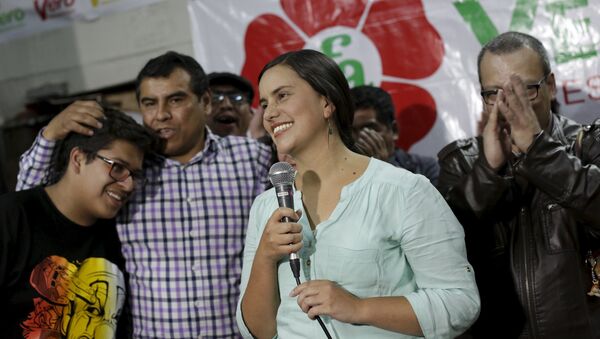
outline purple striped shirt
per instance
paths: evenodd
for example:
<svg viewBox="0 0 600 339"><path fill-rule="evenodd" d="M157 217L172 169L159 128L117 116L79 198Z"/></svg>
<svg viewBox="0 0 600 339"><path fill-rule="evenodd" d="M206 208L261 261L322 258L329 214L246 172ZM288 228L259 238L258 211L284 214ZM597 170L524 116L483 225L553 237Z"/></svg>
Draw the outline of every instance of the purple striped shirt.
<svg viewBox="0 0 600 339"><path fill-rule="evenodd" d="M269 148L251 139L236 137L221 138L207 131L207 141L204 149L185 165L161 156L147 156L144 165L148 183L134 195L118 216L117 225L129 276L130 307L133 319L133 333L135 337L185 338L230 338L239 336L235 318L240 279L243 247L250 208L255 197L264 190L267 178L270 155ZM44 181L55 143L44 139L40 133L32 147L21 158L17 189L25 189Z"/></svg>

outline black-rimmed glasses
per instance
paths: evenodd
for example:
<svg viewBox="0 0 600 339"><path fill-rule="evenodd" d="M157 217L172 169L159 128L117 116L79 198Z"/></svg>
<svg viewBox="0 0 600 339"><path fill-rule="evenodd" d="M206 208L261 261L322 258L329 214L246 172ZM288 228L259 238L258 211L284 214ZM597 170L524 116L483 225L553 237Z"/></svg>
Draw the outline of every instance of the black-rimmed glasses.
<svg viewBox="0 0 600 339"><path fill-rule="evenodd" d="M549 74L547 74L536 83L526 85L526 93L530 101L532 101L536 99L539 93L539 89L544 82L546 81ZM485 103L489 105L494 105L497 99L498 95L499 89L493 89L489 90L485 90L480 92L481 95Z"/></svg>
<svg viewBox="0 0 600 339"><path fill-rule="evenodd" d="M224 102L225 98L228 98L231 103L235 105L241 105L245 103L247 103L246 97L241 93L237 93L235 92L229 93L213 92L212 99L214 103L216 103L220 104Z"/></svg>
<svg viewBox="0 0 600 339"><path fill-rule="evenodd" d="M140 171L135 171L131 170L124 165L116 161L106 157L97 154L96 157L101 160L110 167L109 172L109 176L113 179L119 182L124 181L131 176L134 184L135 188L139 188L145 184L146 180L144 174Z"/></svg>

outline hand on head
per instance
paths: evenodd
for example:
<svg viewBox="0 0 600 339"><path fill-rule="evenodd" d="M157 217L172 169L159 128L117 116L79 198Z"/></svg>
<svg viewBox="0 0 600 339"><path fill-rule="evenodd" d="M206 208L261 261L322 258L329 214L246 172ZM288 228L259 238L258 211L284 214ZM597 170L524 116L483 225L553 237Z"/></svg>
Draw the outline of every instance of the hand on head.
<svg viewBox="0 0 600 339"><path fill-rule="evenodd" d="M43 137L49 140L62 140L71 132L87 135L93 135L93 129L102 127L102 122L104 115L102 107L95 101L75 101L51 120L42 133Z"/></svg>

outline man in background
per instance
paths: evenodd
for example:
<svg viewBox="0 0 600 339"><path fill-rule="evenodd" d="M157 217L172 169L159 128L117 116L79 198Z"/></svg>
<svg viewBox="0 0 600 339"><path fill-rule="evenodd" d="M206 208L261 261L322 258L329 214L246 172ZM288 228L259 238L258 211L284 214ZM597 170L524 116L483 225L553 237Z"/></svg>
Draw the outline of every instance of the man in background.
<svg viewBox="0 0 600 339"><path fill-rule="evenodd" d="M213 72L208 75L210 89L212 93L212 108L208 116L207 124L212 132L222 137L230 135L257 138L262 136L252 124L254 113L251 107L251 104L254 98L254 91L252 86L248 80L238 75L227 72ZM259 131L263 130L261 118Z"/></svg>
<svg viewBox="0 0 600 339"><path fill-rule="evenodd" d="M481 298L481 315L470 331L474 338L600 338L600 298L590 295L594 275L585 261L594 262L599 260L586 253L598 245L600 228L600 125L582 126L552 112L551 103L556 94L556 82L546 50L539 40L529 35L516 32L507 32L496 37L483 47L478 56L478 69L482 100L487 118L481 136L453 142L440 151L439 158L441 168L438 188L464 227L469 261L473 264Z"/></svg>
<svg viewBox="0 0 600 339"><path fill-rule="evenodd" d="M396 141L398 137L398 130L395 119L395 108L391 96L384 90L378 87L363 85L351 89L355 110L353 122L354 136L358 150L365 155L385 161L414 173L425 175L435 186L438 177L439 169L436 159L409 153L396 147Z"/></svg>

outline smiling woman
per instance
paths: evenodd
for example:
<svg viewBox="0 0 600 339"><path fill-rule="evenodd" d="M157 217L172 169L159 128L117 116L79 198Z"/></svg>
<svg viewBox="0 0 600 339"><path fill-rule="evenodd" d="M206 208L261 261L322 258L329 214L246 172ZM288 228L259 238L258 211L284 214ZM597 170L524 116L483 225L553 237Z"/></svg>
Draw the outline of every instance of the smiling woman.
<svg viewBox="0 0 600 339"><path fill-rule="evenodd" d="M252 207L245 246L241 288L242 294L238 307L238 325L246 337L323 337L317 322L307 320L321 317L329 333L335 338L392 338L417 336L448 338L458 336L476 319L479 309L479 300L472 269L467 261L462 228L435 188L425 179L383 162L354 153L351 131L353 110L348 85L338 66L323 54L308 49L281 55L265 66L259 78L260 103L264 111L264 125L280 152L290 154L296 163L294 206L300 206L299 211L278 207L273 188L256 198ZM295 286L291 269L286 263L291 252L300 256L302 285ZM295 222L282 222L284 216Z"/></svg>

